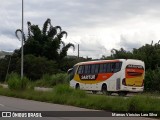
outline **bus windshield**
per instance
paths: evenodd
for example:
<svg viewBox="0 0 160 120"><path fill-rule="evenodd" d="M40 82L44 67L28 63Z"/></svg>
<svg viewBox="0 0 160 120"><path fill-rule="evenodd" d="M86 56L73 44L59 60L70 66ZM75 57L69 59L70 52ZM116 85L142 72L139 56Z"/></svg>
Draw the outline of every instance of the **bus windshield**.
<svg viewBox="0 0 160 120"><path fill-rule="evenodd" d="M77 67L77 66L72 67L74 68L69 69L67 73L70 75L70 79L71 81L74 77Z"/></svg>

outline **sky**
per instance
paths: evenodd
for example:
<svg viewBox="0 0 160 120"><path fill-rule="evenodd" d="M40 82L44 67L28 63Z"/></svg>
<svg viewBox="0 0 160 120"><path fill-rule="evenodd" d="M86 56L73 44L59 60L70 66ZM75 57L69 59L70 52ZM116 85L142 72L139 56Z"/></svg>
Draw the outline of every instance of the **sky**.
<svg viewBox="0 0 160 120"><path fill-rule="evenodd" d="M123 48L128 51L132 51L133 48L138 48L146 44L150 44L152 40L156 43L160 38L160 0L24 0L24 30L27 35L27 21L29 21L33 24L38 25L42 29L43 24L49 17L53 26L61 26L63 30L68 33L68 37L63 39L65 43L74 43L76 48L74 52L73 49L69 49L68 55L77 55L77 47L79 43L80 49L80 56L84 57L101 58L103 54L106 56L110 55L113 48L118 49ZM15 33L16 29L21 29L21 21L22 19L21 14L22 4L22 0L0 0L1 4L0 5L0 50L9 51L13 51L21 47L21 42L15 37Z"/></svg>

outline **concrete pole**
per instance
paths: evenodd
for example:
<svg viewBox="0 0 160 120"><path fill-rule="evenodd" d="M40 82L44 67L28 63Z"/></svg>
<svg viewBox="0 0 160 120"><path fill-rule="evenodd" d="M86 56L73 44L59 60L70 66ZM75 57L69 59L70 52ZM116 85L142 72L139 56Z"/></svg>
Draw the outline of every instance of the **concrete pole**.
<svg viewBox="0 0 160 120"><path fill-rule="evenodd" d="M78 61L79 59L79 43L78 45Z"/></svg>
<svg viewBox="0 0 160 120"><path fill-rule="evenodd" d="M24 14L23 13L23 0L22 1L22 35L21 48L21 79L23 79L23 60L24 62L23 57L23 46L24 36L23 23Z"/></svg>

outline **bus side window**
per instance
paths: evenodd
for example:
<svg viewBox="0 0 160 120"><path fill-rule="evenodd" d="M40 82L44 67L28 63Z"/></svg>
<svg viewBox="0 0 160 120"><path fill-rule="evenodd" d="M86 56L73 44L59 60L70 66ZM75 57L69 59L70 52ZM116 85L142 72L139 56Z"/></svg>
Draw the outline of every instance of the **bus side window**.
<svg viewBox="0 0 160 120"><path fill-rule="evenodd" d="M103 71L105 74L107 71L107 64L104 64Z"/></svg>
<svg viewBox="0 0 160 120"><path fill-rule="evenodd" d="M79 66L78 70L78 74L83 74L84 72L84 66Z"/></svg>
<svg viewBox="0 0 160 120"><path fill-rule="evenodd" d="M99 73L104 73L104 64L100 64Z"/></svg>
<svg viewBox="0 0 160 120"><path fill-rule="evenodd" d="M87 73L90 74L91 72L91 65L88 65L88 69Z"/></svg>
<svg viewBox="0 0 160 120"><path fill-rule="evenodd" d="M114 72L115 71L116 63L111 63L111 72Z"/></svg>
<svg viewBox="0 0 160 120"><path fill-rule="evenodd" d="M92 64L91 67L91 74L94 74L95 72L95 64Z"/></svg>
<svg viewBox="0 0 160 120"><path fill-rule="evenodd" d="M99 73L99 64L95 64L95 72L94 70L95 74Z"/></svg>
<svg viewBox="0 0 160 120"><path fill-rule="evenodd" d="M111 63L107 63L106 66L106 72L109 73L111 72Z"/></svg>
<svg viewBox="0 0 160 120"><path fill-rule="evenodd" d="M122 62L114 62L116 63L112 63L111 70L112 68L111 72L117 72L121 70L121 68Z"/></svg>
<svg viewBox="0 0 160 120"><path fill-rule="evenodd" d="M84 73L86 74L90 74L90 65L85 65L84 67L85 69Z"/></svg>
<svg viewBox="0 0 160 120"><path fill-rule="evenodd" d="M121 62L117 62L115 65L115 69L114 72L116 72L120 71L121 67L122 62L121 64Z"/></svg>
<svg viewBox="0 0 160 120"><path fill-rule="evenodd" d="M119 70L117 71L120 71L122 67L122 62L119 62L119 67L118 65Z"/></svg>
<svg viewBox="0 0 160 120"><path fill-rule="evenodd" d="M85 65L84 68L84 74L87 74L88 69L88 65Z"/></svg>
<svg viewBox="0 0 160 120"><path fill-rule="evenodd" d="M109 64L100 64L99 73L106 73L107 71L107 65Z"/></svg>

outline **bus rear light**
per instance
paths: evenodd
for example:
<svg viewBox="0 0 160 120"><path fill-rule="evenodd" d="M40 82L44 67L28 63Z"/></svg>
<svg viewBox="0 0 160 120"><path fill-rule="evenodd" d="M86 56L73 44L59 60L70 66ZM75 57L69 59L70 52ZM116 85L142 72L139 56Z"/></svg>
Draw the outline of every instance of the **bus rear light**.
<svg viewBox="0 0 160 120"><path fill-rule="evenodd" d="M126 80L125 77L122 81L122 84L126 86Z"/></svg>

